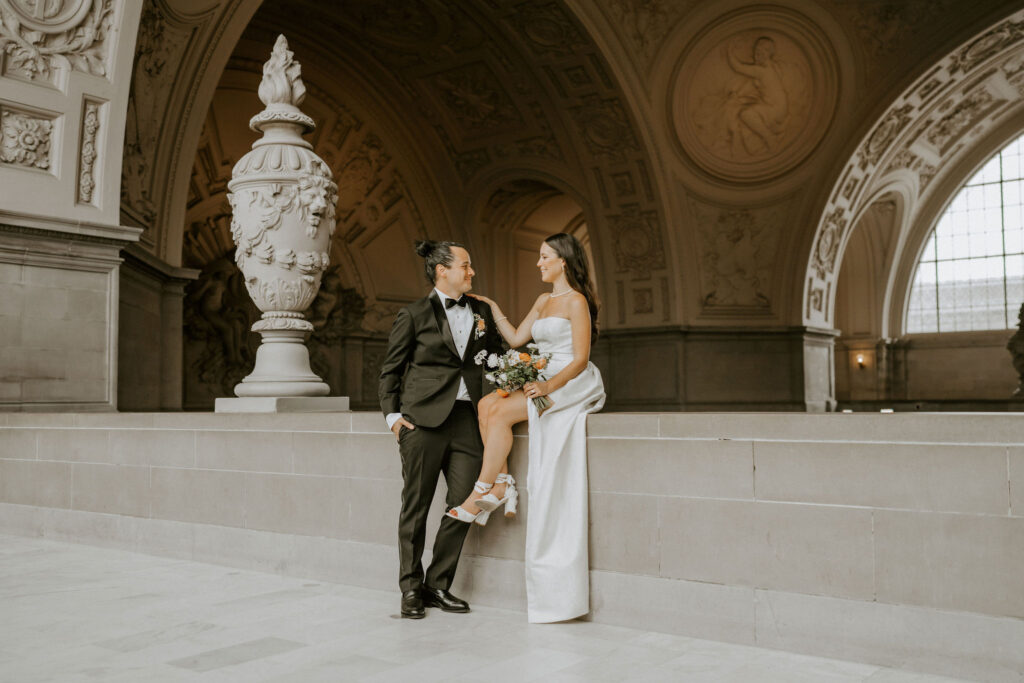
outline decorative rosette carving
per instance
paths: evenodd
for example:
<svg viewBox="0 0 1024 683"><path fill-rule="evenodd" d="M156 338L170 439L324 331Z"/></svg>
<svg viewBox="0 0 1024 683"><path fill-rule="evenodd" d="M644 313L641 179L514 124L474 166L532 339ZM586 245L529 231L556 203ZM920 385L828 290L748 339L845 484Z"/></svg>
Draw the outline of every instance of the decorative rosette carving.
<svg viewBox="0 0 1024 683"><path fill-rule="evenodd" d="M50 145L53 126L52 121L13 111L1 111L0 116L0 161L32 168L50 169Z"/></svg>

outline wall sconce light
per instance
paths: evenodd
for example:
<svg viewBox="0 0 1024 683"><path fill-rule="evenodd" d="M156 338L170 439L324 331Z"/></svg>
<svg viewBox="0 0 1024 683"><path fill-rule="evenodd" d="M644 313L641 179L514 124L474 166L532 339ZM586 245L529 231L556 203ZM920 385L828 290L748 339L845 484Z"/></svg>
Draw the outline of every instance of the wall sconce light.
<svg viewBox="0 0 1024 683"><path fill-rule="evenodd" d="M856 362L859 369L865 369L864 355L862 354L856 354Z"/></svg>

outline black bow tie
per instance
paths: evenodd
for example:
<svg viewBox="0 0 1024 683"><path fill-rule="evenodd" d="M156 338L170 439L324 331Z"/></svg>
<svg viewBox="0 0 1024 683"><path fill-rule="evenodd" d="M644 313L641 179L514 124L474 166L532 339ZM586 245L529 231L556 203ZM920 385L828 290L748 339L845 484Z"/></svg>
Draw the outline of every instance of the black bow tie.
<svg viewBox="0 0 1024 683"><path fill-rule="evenodd" d="M457 305L464 307L468 305L468 297L463 296L458 299L447 298L445 301L445 308L448 309L453 307Z"/></svg>

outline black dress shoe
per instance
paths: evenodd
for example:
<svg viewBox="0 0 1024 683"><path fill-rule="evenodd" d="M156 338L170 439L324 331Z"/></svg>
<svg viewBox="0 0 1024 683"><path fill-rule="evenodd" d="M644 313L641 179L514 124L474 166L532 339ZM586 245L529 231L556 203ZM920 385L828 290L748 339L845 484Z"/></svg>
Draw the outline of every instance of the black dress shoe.
<svg viewBox="0 0 1024 683"><path fill-rule="evenodd" d="M428 607L437 607L446 612L461 613L465 613L470 611L470 607L466 601L454 596L446 590L432 588L428 586L424 585L421 590L423 604Z"/></svg>
<svg viewBox="0 0 1024 683"><path fill-rule="evenodd" d="M401 618L420 619L425 617L425 612L423 600L421 596L420 591L413 589L402 592L401 609Z"/></svg>

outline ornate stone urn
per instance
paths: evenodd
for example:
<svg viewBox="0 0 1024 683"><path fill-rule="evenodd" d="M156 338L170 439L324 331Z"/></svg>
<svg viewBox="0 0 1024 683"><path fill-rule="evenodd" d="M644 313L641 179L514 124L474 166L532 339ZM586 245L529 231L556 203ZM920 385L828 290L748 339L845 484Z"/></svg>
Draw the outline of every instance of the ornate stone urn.
<svg viewBox="0 0 1024 683"><path fill-rule="evenodd" d="M316 128L313 120L298 109L305 96L300 64L294 60L284 35L280 35L264 68L258 95L267 108L250 120L250 128L264 135L234 167L228 197L233 213L231 231L236 247L236 262L243 274L249 295L263 314L251 329L262 334L262 342L257 351L254 371L235 387L237 397L325 396L330 387L311 371L305 337L314 327L303 316L318 292L323 271L329 266L329 241L334 231L337 188L329 168L312 150L312 145L300 137Z"/></svg>

